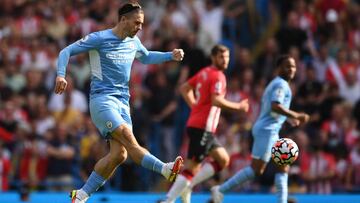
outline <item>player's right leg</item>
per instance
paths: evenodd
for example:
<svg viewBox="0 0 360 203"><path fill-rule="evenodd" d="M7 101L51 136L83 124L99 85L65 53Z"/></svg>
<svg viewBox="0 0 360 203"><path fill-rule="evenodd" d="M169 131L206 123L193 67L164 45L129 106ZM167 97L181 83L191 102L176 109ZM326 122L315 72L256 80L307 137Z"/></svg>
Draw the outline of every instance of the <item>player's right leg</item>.
<svg viewBox="0 0 360 203"><path fill-rule="evenodd" d="M275 183L277 197L278 199L278 203L287 203L288 201L288 173L290 169L290 167L289 165L285 165L283 166L276 166L278 167L277 172L275 175L275 179L274 183Z"/></svg>
<svg viewBox="0 0 360 203"><path fill-rule="evenodd" d="M127 157L127 153L123 145L119 142L115 140L110 140L110 150L108 154L97 162L93 171L84 185L81 189L77 190L73 190L70 194L71 200L72 198L72 203L85 203L89 196L100 188L112 175L118 166L125 161Z"/></svg>
<svg viewBox="0 0 360 203"><path fill-rule="evenodd" d="M130 129L127 125L124 124L120 126L113 132L112 137L122 143L126 149L131 159L136 163L148 169L163 175L166 179L170 181L174 181L181 168L183 164L183 160L179 155L174 162L170 163L165 163L161 161L157 158L151 154L144 148L139 145L135 137Z"/></svg>

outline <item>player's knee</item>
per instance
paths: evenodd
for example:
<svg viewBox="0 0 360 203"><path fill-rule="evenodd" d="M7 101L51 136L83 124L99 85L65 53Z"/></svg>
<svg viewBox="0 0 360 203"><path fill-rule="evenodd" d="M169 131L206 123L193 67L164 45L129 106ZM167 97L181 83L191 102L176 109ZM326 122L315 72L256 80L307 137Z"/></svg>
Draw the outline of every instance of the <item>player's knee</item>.
<svg viewBox="0 0 360 203"><path fill-rule="evenodd" d="M265 169L266 168L255 167L257 168L253 168L254 172L256 176L260 176L264 173Z"/></svg>
<svg viewBox="0 0 360 203"><path fill-rule="evenodd" d="M251 166L256 176L260 176L264 173L265 169L265 167L261 165L259 165L252 163L252 164Z"/></svg>
<svg viewBox="0 0 360 203"><path fill-rule="evenodd" d="M114 134L115 135L113 135L115 139L119 141L126 147L132 146L136 141L132 132L129 128L123 125L116 129Z"/></svg>
<svg viewBox="0 0 360 203"><path fill-rule="evenodd" d="M284 173L289 173L290 167L289 165L285 165L283 166L278 166L277 170L279 171L277 172Z"/></svg>
<svg viewBox="0 0 360 203"><path fill-rule="evenodd" d="M263 168L255 170L255 172L256 176L260 176L264 173L265 169L261 169Z"/></svg>
<svg viewBox="0 0 360 203"><path fill-rule="evenodd" d="M230 162L230 160L229 156L225 155L227 156L223 156L217 161L221 169L222 169L226 168L229 164Z"/></svg>
<svg viewBox="0 0 360 203"><path fill-rule="evenodd" d="M125 150L119 150L118 152L114 153L112 153L110 157L111 157L111 162L116 165L122 164L127 158L127 151Z"/></svg>
<svg viewBox="0 0 360 203"><path fill-rule="evenodd" d="M127 151L125 150L121 150L118 155L119 159L118 157L118 160L120 164L124 162L127 158L128 154L127 156Z"/></svg>

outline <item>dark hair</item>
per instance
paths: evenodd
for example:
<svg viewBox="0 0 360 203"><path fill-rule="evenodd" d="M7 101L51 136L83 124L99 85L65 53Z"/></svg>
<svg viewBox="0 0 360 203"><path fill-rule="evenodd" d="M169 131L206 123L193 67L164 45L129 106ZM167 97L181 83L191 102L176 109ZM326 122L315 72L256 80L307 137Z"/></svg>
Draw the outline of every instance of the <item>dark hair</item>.
<svg viewBox="0 0 360 203"><path fill-rule="evenodd" d="M286 60L293 57L289 56L291 55L284 54L286 55L281 55L277 58L276 62L275 66L276 64L276 67L278 67Z"/></svg>
<svg viewBox="0 0 360 203"><path fill-rule="evenodd" d="M138 10L142 11L142 8L139 3L127 3L125 4L121 7L118 9L118 19L119 21L121 17L125 15L134 11Z"/></svg>
<svg viewBox="0 0 360 203"><path fill-rule="evenodd" d="M216 45L212 48L211 53L212 56L216 56L218 53L222 53L230 50L229 49L229 48L223 45L219 44Z"/></svg>

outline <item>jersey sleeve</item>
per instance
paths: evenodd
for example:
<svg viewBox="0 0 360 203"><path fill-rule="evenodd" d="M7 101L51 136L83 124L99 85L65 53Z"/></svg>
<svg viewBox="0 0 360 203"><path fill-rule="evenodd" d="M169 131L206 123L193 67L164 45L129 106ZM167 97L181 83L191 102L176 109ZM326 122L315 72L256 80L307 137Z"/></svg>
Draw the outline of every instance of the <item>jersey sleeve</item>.
<svg viewBox="0 0 360 203"><path fill-rule="evenodd" d="M93 49L97 49L99 45L101 42L101 38L99 37L99 33L92 33L88 35L87 35L81 39L73 43L61 50L58 57L57 68L57 75L63 77L65 77L66 73L66 68L68 64L70 56L72 56L81 53L86 52Z"/></svg>
<svg viewBox="0 0 360 203"><path fill-rule="evenodd" d="M211 94L224 95L226 91L226 79L224 75L219 73L213 76L210 81L211 81L211 87L210 85Z"/></svg>
<svg viewBox="0 0 360 203"><path fill-rule="evenodd" d="M287 90L288 89L285 84L281 83L277 83L273 88L271 95L271 102L276 102L282 104L284 103Z"/></svg>
<svg viewBox="0 0 360 203"><path fill-rule="evenodd" d="M135 40L137 48L136 56L135 56L141 63L148 64L156 64L172 60L172 52L164 52L152 51L148 51L143 45L140 40L136 37Z"/></svg>

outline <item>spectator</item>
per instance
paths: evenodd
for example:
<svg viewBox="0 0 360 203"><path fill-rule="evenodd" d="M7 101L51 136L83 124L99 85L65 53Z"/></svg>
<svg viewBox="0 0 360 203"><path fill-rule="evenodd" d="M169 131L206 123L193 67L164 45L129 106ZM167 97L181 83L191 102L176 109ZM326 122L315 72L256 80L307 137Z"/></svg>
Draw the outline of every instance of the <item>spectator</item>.
<svg viewBox="0 0 360 203"><path fill-rule="evenodd" d="M66 98L65 94L60 95L53 93L50 97L48 107L51 112L60 112L65 110L66 106L66 102L70 102L69 103L70 107L81 112L87 112L88 110L88 106L86 98L84 94L74 86L74 81L72 77L68 75L67 79L68 83L67 88L67 92L68 98ZM66 99L70 100L66 101Z"/></svg>
<svg viewBox="0 0 360 203"><path fill-rule="evenodd" d="M69 191L73 188L73 183L72 170L73 159L75 155L75 150L73 146L69 142L70 136L67 130L67 126L61 123L59 123L49 136L47 151L48 157L47 182L47 189L51 190L64 191L64 190Z"/></svg>
<svg viewBox="0 0 360 203"><path fill-rule="evenodd" d="M304 45L307 39L306 33L304 31L300 29L299 24L299 17L297 13L291 10L288 14L287 18L287 22L285 26L284 26L277 32L276 37L280 50L281 53L288 53L291 47L296 47L300 50L301 56L304 52Z"/></svg>
<svg viewBox="0 0 360 203"><path fill-rule="evenodd" d="M346 189L351 191L358 192L360 191L360 186L359 188L360 182L360 173L359 175L360 169L360 138L358 138L356 142L356 146L351 150L349 158L350 167L348 170L348 172L346 180Z"/></svg>
<svg viewBox="0 0 360 203"><path fill-rule="evenodd" d="M11 167L9 152L4 147L2 142L0 140L0 191L4 192L8 190L9 188L9 178Z"/></svg>
<svg viewBox="0 0 360 203"><path fill-rule="evenodd" d="M335 176L336 164L334 157L330 154L323 151L323 147L321 143L313 143L313 152L308 161L310 162L306 165L309 167L304 167L303 176L304 180L307 182L310 193L323 194L329 194L332 192L331 179Z"/></svg>
<svg viewBox="0 0 360 203"><path fill-rule="evenodd" d="M171 86L169 80L165 74L165 73L160 70L156 72L147 76L150 76L146 79L149 90L148 106L149 114L151 120L151 124L149 137L150 149L154 154L164 160L170 161L175 155L174 148L170 146L174 146L174 130L173 126L174 118L174 113L176 109L177 105L174 94L174 90Z"/></svg>

